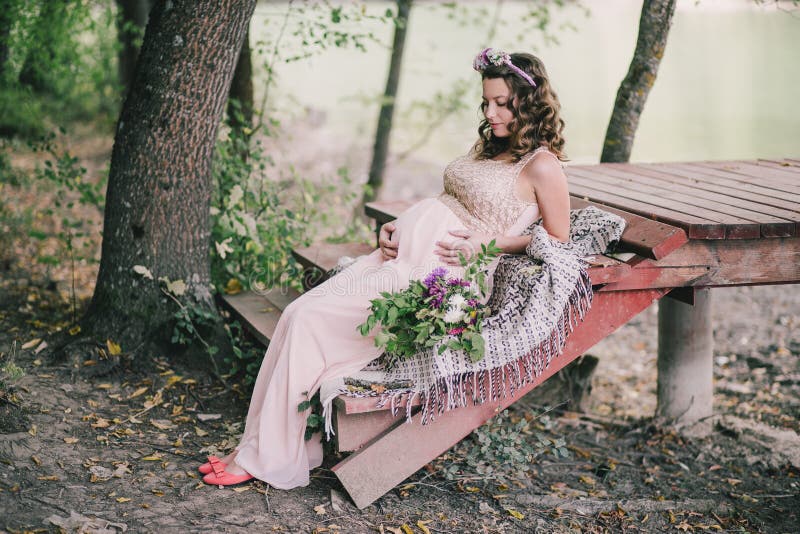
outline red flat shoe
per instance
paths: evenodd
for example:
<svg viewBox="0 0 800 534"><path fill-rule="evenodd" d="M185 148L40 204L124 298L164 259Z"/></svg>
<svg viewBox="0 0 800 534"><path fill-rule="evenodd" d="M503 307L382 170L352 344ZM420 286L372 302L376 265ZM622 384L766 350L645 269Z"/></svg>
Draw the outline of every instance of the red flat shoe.
<svg viewBox="0 0 800 534"><path fill-rule="evenodd" d="M217 457L212 455L213 456L208 456L208 461L200 466L199 466L198 470L200 473L205 475L210 473L219 471L220 472L225 470L226 464ZM214 468L215 465L218 466L218 470Z"/></svg>
<svg viewBox="0 0 800 534"><path fill-rule="evenodd" d="M204 482L210 485L227 486L232 486L242 484L254 479L254 477L248 473L245 473L241 475L234 475L223 471L221 474L213 473L208 474L203 477Z"/></svg>

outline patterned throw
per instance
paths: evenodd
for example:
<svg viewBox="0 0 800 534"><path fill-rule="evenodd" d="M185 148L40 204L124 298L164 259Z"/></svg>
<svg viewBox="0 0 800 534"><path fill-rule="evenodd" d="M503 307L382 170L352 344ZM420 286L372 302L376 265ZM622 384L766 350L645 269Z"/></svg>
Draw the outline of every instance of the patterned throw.
<svg viewBox="0 0 800 534"><path fill-rule="evenodd" d="M546 369L554 357L562 352L567 336L583 318L592 302L592 290L584 257L603 253L620 239L625 223L622 218L590 206L570 213L570 242L562 243L552 240L540 223L533 224L524 234L533 236L525 255L504 255L500 257L494 275L492 293L488 302L492 314L482 322L482 335L485 341L485 357L474 363L464 352L447 349L438 355L439 344L388 370L381 367L380 357L356 375L322 384L321 395L327 437L333 435L331 402L339 394L360 397L376 397L379 407L390 403L393 414L405 403L407 420L411 419L413 402L418 396L422 406L422 423L426 425L446 410L503 398L529 383Z"/></svg>

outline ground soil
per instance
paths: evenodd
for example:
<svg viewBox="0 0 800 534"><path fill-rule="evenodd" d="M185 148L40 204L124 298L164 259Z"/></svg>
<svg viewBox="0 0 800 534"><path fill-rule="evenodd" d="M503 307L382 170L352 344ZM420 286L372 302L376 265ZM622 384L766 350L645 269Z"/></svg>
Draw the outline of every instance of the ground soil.
<svg viewBox="0 0 800 534"><path fill-rule="evenodd" d="M552 439L564 437L570 453L565 459L541 453L526 473L516 465L497 465L491 475L474 472L469 438L364 510L355 509L330 471L334 456L313 473L310 486L282 492L257 481L237 489L204 486L195 470L208 453L229 449L236 441L247 407L247 396L224 388L196 365L177 362L173 354L150 355L150 366L142 368L142 359L128 359L108 373L91 376L97 362L46 360L33 341L69 324L74 314L70 270L44 269L31 263L31 249L19 247L0 255L0 366L12 361L26 373L3 390L0 407L0 528L10 532L403 532L514 532L697 531L797 532L800 521L800 289L796 285L714 289L716 411L706 437L690 437L654 420L656 376L656 307L651 307L591 351L601 359L583 412L541 415L534 392L509 413L509 420L530 419L530 430L525 439L533 443L539 433ZM76 268L77 313L86 304L96 267L89 264ZM452 465L458 466L450 479L443 474Z"/></svg>

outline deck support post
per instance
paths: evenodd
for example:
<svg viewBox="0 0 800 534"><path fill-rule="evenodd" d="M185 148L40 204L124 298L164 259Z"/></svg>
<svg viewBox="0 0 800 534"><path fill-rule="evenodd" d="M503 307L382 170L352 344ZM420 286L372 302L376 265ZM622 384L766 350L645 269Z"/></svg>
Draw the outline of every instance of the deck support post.
<svg viewBox="0 0 800 534"><path fill-rule="evenodd" d="M672 298L661 299L659 303L658 332L658 379L656 415L673 420L680 426L692 424L713 414L713 340L710 289L695 289L693 306Z"/></svg>

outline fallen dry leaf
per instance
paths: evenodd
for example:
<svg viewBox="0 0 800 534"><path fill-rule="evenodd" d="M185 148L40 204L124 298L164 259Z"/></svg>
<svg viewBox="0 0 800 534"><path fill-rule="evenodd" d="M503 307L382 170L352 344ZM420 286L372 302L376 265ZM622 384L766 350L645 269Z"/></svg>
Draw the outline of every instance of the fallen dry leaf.
<svg viewBox="0 0 800 534"><path fill-rule="evenodd" d="M241 292L243 288L241 284L238 279L231 278L227 283L224 289L225 293L232 295L237 294Z"/></svg>
<svg viewBox="0 0 800 534"><path fill-rule="evenodd" d="M21 346L22 351L23 350L27 350L34 347L39 343L41 342L41 338L36 338L27 342Z"/></svg>
<svg viewBox="0 0 800 534"><path fill-rule="evenodd" d="M132 399L145 393L148 391L148 387L144 386L146 387L140 387L129 396L128 395L128 399Z"/></svg>
<svg viewBox="0 0 800 534"><path fill-rule="evenodd" d="M107 420L103 418L99 417L98 418L96 422L91 424L92 428L105 428L109 427L111 423Z"/></svg>
<svg viewBox="0 0 800 534"><path fill-rule="evenodd" d="M172 421L167 420L155 419L150 419L150 424L160 430L164 430L176 428Z"/></svg>
<svg viewBox="0 0 800 534"><path fill-rule="evenodd" d="M78 438L74 437L66 437L62 439L64 440L63 441L68 444L73 444L78 442L79 440Z"/></svg>
<svg viewBox="0 0 800 534"><path fill-rule="evenodd" d="M110 339L107 339L106 343L108 350L110 354L115 356L121 354L122 351L121 346Z"/></svg>
<svg viewBox="0 0 800 534"><path fill-rule="evenodd" d="M165 388L169 388L170 387L176 383L180 382L182 379L182 377L178 375L173 375L168 378L166 383Z"/></svg>
<svg viewBox="0 0 800 534"><path fill-rule="evenodd" d="M521 513L516 510L510 508L506 510L511 516L519 520L520 520L524 519L525 515Z"/></svg>

